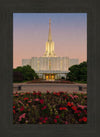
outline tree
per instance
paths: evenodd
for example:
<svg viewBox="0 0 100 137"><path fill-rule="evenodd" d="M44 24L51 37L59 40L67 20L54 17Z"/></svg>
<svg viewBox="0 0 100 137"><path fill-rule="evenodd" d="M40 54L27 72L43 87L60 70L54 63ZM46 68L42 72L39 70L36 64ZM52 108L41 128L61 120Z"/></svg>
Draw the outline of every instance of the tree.
<svg viewBox="0 0 100 137"><path fill-rule="evenodd" d="M14 71L13 74L13 81L17 81L20 82L24 80L23 77L22 73L18 71Z"/></svg>
<svg viewBox="0 0 100 137"><path fill-rule="evenodd" d="M16 72L20 72L22 74L23 78L23 80L29 80L27 81L31 80L36 79L34 78L38 79L38 76L35 72L31 67L32 66L26 65L28 66L24 66L22 67L20 66L13 70L14 74Z"/></svg>
<svg viewBox="0 0 100 137"><path fill-rule="evenodd" d="M71 81L87 81L87 62L83 62L78 65L74 65L69 68L69 72L70 71L67 75L67 79L69 79Z"/></svg>

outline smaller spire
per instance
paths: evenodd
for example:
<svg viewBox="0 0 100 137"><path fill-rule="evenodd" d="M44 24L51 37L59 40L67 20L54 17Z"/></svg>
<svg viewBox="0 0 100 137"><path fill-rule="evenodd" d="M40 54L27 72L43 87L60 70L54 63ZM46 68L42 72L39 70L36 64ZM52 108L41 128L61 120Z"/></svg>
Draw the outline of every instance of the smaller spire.
<svg viewBox="0 0 100 137"><path fill-rule="evenodd" d="M51 30L51 19L49 19L49 30L48 41L52 41Z"/></svg>

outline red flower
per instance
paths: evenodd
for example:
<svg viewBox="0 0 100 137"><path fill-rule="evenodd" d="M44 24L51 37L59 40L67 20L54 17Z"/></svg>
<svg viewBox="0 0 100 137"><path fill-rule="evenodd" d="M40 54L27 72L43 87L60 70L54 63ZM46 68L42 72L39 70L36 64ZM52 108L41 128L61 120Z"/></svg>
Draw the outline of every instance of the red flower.
<svg viewBox="0 0 100 137"><path fill-rule="evenodd" d="M87 106L79 105L78 103L78 107L80 107L82 109L87 108Z"/></svg>
<svg viewBox="0 0 100 137"><path fill-rule="evenodd" d="M79 110L75 110L74 114L75 113L81 113L81 111Z"/></svg>
<svg viewBox="0 0 100 137"><path fill-rule="evenodd" d="M83 117L82 120L85 122L87 122L87 117Z"/></svg>
<svg viewBox="0 0 100 137"><path fill-rule="evenodd" d="M56 95L56 92L53 92L54 95Z"/></svg>
<svg viewBox="0 0 100 137"><path fill-rule="evenodd" d="M82 121L87 122L87 117L82 117L84 118L79 119L79 123L80 122Z"/></svg>
<svg viewBox="0 0 100 137"><path fill-rule="evenodd" d="M59 115L55 116L56 119L60 118L59 117Z"/></svg>
<svg viewBox="0 0 100 137"><path fill-rule="evenodd" d="M28 100L30 98L24 98L24 100Z"/></svg>
<svg viewBox="0 0 100 137"><path fill-rule="evenodd" d="M14 115L16 113L14 109L13 111Z"/></svg>
<svg viewBox="0 0 100 137"><path fill-rule="evenodd" d="M62 107L60 107L59 110L62 110Z"/></svg>
<svg viewBox="0 0 100 137"><path fill-rule="evenodd" d="M69 95L73 100L74 98L72 94Z"/></svg>
<svg viewBox="0 0 100 137"><path fill-rule="evenodd" d="M55 94L58 96L60 96L60 93Z"/></svg>
<svg viewBox="0 0 100 137"><path fill-rule="evenodd" d="M44 102L44 100L42 99L40 99L40 103L43 104Z"/></svg>
<svg viewBox="0 0 100 137"><path fill-rule="evenodd" d="M35 99L33 100L35 101L39 101L41 99L37 98Z"/></svg>
<svg viewBox="0 0 100 137"><path fill-rule="evenodd" d="M43 120L42 123L46 123L46 120Z"/></svg>
<svg viewBox="0 0 100 137"><path fill-rule="evenodd" d="M60 107L59 110L66 110L68 108L64 107Z"/></svg>
<svg viewBox="0 0 100 137"><path fill-rule="evenodd" d="M19 120L17 121L21 121L23 117L24 119L26 114L25 112L24 115L23 113L20 117L19 115Z"/></svg>
<svg viewBox="0 0 100 137"><path fill-rule="evenodd" d="M33 101L29 100L28 103L31 103Z"/></svg>
<svg viewBox="0 0 100 137"><path fill-rule="evenodd" d="M41 108L42 110L46 109L46 106L45 106Z"/></svg>
<svg viewBox="0 0 100 137"><path fill-rule="evenodd" d="M68 124L67 120L66 122L65 120L65 124Z"/></svg>
<svg viewBox="0 0 100 137"><path fill-rule="evenodd" d="M36 95L35 91L33 94L34 95Z"/></svg>
<svg viewBox="0 0 100 137"><path fill-rule="evenodd" d="M74 105L72 101L71 105L73 106Z"/></svg>
<svg viewBox="0 0 100 137"><path fill-rule="evenodd" d="M63 110L66 110L68 108L64 107L63 106Z"/></svg>
<svg viewBox="0 0 100 137"><path fill-rule="evenodd" d="M84 110L85 114L87 114L87 110Z"/></svg>
<svg viewBox="0 0 100 137"><path fill-rule="evenodd" d="M54 119L54 122L57 123L57 119Z"/></svg>
<svg viewBox="0 0 100 137"><path fill-rule="evenodd" d="M67 106L71 106L70 107L72 106L70 102L69 103L68 101Z"/></svg>
<svg viewBox="0 0 100 137"><path fill-rule="evenodd" d="M78 96L76 95L74 95L74 98L78 98Z"/></svg>
<svg viewBox="0 0 100 137"><path fill-rule="evenodd" d="M83 119L79 119L79 122L83 121L81 120Z"/></svg>
<svg viewBox="0 0 100 137"><path fill-rule="evenodd" d="M13 109L15 109L15 106L13 106Z"/></svg>
<svg viewBox="0 0 100 137"><path fill-rule="evenodd" d="M47 94L51 93L49 92L51 91L47 91Z"/></svg>
<svg viewBox="0 0 100 137"><path fill-rule="evenodd" d="M35 94L41 96L41 92L39 91Z"/></svg>
<svg viewBox="0 0 100 137"><path fill-rule="evenodd" d="M46 118L45 116L44 120L48 120L47 116Z"/></svg>
<svg viewBox="0 0 100 137"><path fill-rule="evenodd" d="M75 111L78 109L76 108L78 107L74 106L71 108Z"/></svg>
<svg viewBox="0 0 100 137"><path fill-rule="evenodd" d="M24 109L23 105L22 107L21 105L20 111L23 111Z"/></svg>
<svg viewBox="0 0 100 137"><path fill-rule="evenodd" d="M39 119L40 121L43 120L43 117L40 117Z"/></svg>
<svg viewBox="0 0 100 137"><path fill-rule="evenodd" d="M20 95L16 94L15 94L16 97Z"/></svg>

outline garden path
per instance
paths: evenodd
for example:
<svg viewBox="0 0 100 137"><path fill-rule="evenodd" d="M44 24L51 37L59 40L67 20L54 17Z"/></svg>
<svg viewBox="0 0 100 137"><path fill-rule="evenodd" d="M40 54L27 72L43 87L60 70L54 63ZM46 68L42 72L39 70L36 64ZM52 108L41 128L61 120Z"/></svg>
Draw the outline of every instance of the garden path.
<svg viewBox="0 0 100 137"><path fill-rule="evenodd" d="M14 83L13 86L13 92L19 91L17 92L31 92L35 91L38 92L39 91L44 92L48 91L53 92L57 92L62 91L67 92L65 91L69 92L82 92L86 93L87 91L87 84L77 84L79 83L73 84L64 84L60 83L62 84L58 83L33 83L29 84L25 83ZM21 88L21 90L18 90L16 87L20 86L19 85L23 86ZM79 86L80 86L84 87L82 89L82 91L79 91Z"/></svg>

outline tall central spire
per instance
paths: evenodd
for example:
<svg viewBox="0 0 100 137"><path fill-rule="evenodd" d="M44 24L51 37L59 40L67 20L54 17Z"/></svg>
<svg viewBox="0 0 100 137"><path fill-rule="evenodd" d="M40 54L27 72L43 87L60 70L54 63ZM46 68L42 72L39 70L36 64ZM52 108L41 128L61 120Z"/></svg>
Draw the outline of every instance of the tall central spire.
<svg viewBox="0 0 100 137"><path fill-rule="evenodd" d="M46 43L46 47L44 55L46 57L56 57L54 50L54 42L52 41L51 30L51 19L49 19L49 28L48 41Z"/></svg>
<svg viewBox="0 0 100 137"><path fill-rule="evenodd" d="M49 30L48 41L52 41L51 30L51 19L49 19Z"/></svg>

